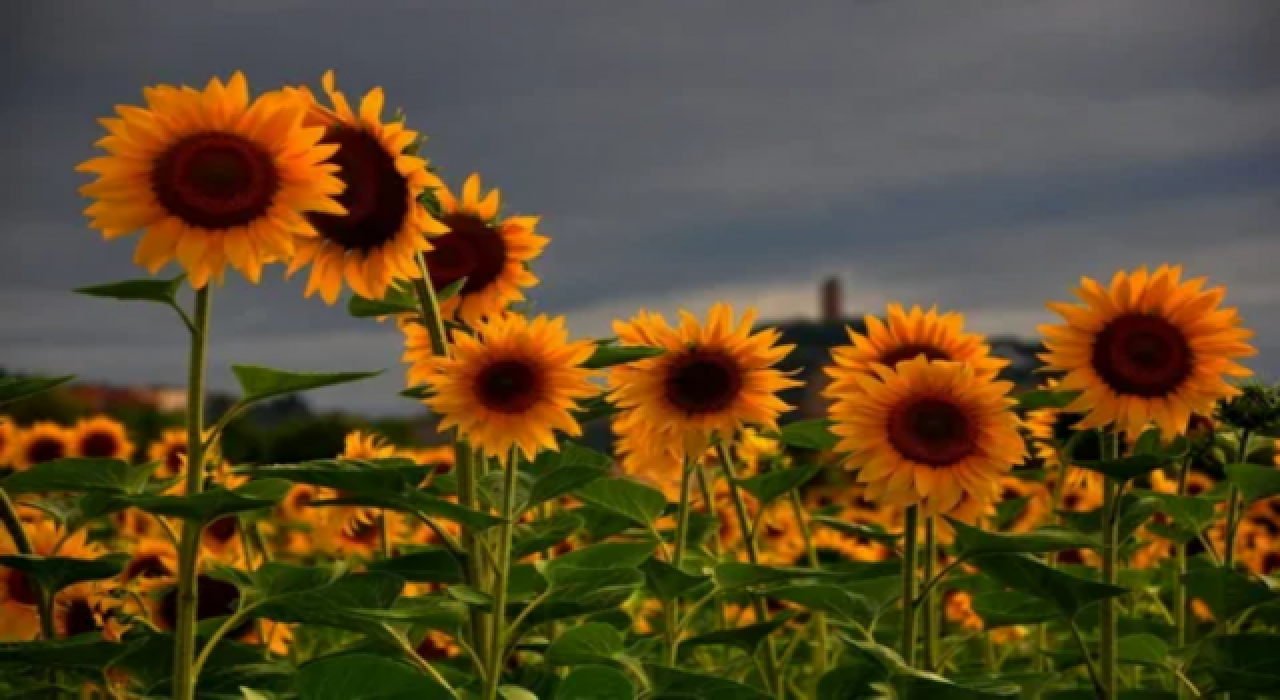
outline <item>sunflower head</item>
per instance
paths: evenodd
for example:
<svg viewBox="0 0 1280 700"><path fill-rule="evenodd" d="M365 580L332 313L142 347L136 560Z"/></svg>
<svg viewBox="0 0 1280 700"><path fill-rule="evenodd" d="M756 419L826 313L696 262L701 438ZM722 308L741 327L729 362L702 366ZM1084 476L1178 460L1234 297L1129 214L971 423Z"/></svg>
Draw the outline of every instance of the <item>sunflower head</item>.
<svg viewBox="0 0 1280 700"><path fill-rule="evenodd" d="M700 457L716 435L730 441L749 425L776 431L778 415L791 408L777 397L777 392L800 384L775 367L794 347L778 344L779 331L772 329L752 333L755 312L749 309L738 323L730 306L716 303L705 326L688 312L682 312L679 327L670 326L661 316L643 311L629 322L615 321L614 329L622 345L659 347L665 351L663 355L612 368L608 379L613 401L622 411L616 426L621 433L633 433L637 441L668 446L677 460Z"/></svg>
<svg viewBox="0 0 1280 700"><path fill-rule="evenodd" d="M178 574L178 554L172 543L160 536L141 540L133 547L130 559L119 575L119 579L122 584L141 583L151 581L175 579Z"/></svg>
<svg viewBox="0 0 1280 700"><path fill-rule="evenodd" d="M466 279L460 293L442 304L442 312L471 324L484 317L504 312L510 304L525 300L523 290L537 284L538 280L527 267L542 251L550 240L537 234L538 217L524 216L499 219L500 194L497 189L483 192L478 174L472 174L466 179L459 198L442 184L435 192L440 204L442 222L449 232L431 239L434 247L425 257L432 284L439 290Z"/></svg>
<svg viewBox="0 0 1280 700"><path fill-rule="evenodd" d="M582 430L571 412L577 408L577 402L599 393L591 381L592 371L581 367L594 351L591 341L568 342L564 319L541 316L530 320L514 313L485 319L475 326L475 335L453 332L454 356L429 359L422 371L434 394L424 402L442 418L441 431L457 427L475 447L500 460L506 460L516 446L531 460L539 449L557 450L554 434L557 430L576 437Z"/></svg>
<svg viewBox="0 0 1280 700"><path fill-rule="evenodd" d="M1221 287L1204 291L1204 278L1181 281L1181 267L1161 266L1151 273L1144 267L1132 272L1117 272L1109 289L1086 277L1077 291L1084 305L1051 302L1048 307L1065 318L1065 324L1040 326L1048 352L1041 355L1047 370L1065 373L1060 385L1065 389L1082 393L1065 411L1085 414L1075 427L1082 429L1111 426L1129 435L1139 435L1152 422L1168 437L1185 434L1193 413L1211 415L1215 402L1238 395L1241 391L1224 380L1229 377L1246 377L1252 373L1234 361L1256 353L1246 341L1253 333L1241 327L1236 310L1219 308L1226 291Z"/></svg>
<svg viewBox="0 0 1280 700"><path fill-rule="evenodd" d="M53 461L71 456L73 448L73 435L72 431L56 423L45 421L40 421L19 432L11 453L11 463L15 470L22 471L38 464Z"/></svg>
<svg viewBox="0 0 1280 700"><path fill-rule="evenodd" d="M106 458L128 460L133 456L134 445L130 440L123 424L107 416L95 416L79 422L73 429L72 454L77 457L98 458Z"/></svg>
<svg viewBox="0 0 1280 700"><path fill-rule="evenodd" d="M309 231L319 235L299 237L297 253L286 274L292 275L309 263L312 267L305 294L309 297L317 292L329 304L336 303L345 282L355 293L368 298L381 299L394 281L420 277L416 255L432 249L426 234L447 231L418 201L427 189L441 186L437 177L429 172L426 161L405 151L420 138L400 121L383 122L384 95L380 87L369 91L356 111L336 87L332 70L324 75L323 86L332 106L323 106L307 88L286 89L290 102L303 105L308 117L306 123L317 129L338 170L337 176L344 188L338 198L339 208L308 213Z"/></svg>
<svg viewBox="0 0 1280 700"><path fill-rule="evenodd" d="M969 365L920 357L899 363L895 370L881 364L873 368L874 376L862 375L856 392L835 394L829 410L834 424L832 431L839 439L837 450L849 454L849 465L858 470L857 478L867 485L868 497L892 505L923 505L928 513L950 513L968 499L980 504L990 503L998 493L999 478L1025 457L1026 451L1008 393L1012 384L980 378Z"/></svg>
<svg viewBox="0 0 1280 700"><path fill-rule="evenodd" d="M11 420L6 416L0 416L0 468L4 468L10 466L11 462L11 455L14 449L18 432Z"/></svg>
<svg viewBox="0 0 1280 700"><path fill-rule="evenodd" d="M857 385L849 376L855 373L868 374L875 365L893 368L900 362L922 356L930 360L942 360L967 363L980 378L994 379L1008 361L990 355L990 348L981 334L963 332L964 316L958 313L939 313L936 308L926 311L917 305L906 311L900 304L890 304L884 321L872 316L865 317L866 335L847 329L851 344L833 350L834 366L826 371L833 378L834 391L847 391Z"/></svg>
<svg viewBox="0 0 1280 700"><path fill-rule="evenodd" d="M187 431L183 428L172 428L164 431L155 442L148 446L147 452L149 461L160 463L153 475L159 478L171 478L177 476L183 472L186 466L187 448Z"/></svg>
<svg viewBox="0 0 1280 700"><path fill-rule="evenodd" d="M268 95L251 100L245 77L238 72L226 84L214 77L203 91L161 85L144 91L148 107L117 107L118 117L100 120L109 134L96 143L109 154L83 163L77 170L97 174L98 180L81 188L81 192L96 201L85 211L108 240L145 229L134 260L154 273L175 258L186 271L194 288L203 288L210 279L222 279L227 262L255 283L264 264L291 256L294 235L315 235L303 217L304 212L344 212L334 198L344 185L333 176L336 166L325 162L335 149L320 142L324 130L304 126L302 104Z"/></svg>
<svg viewBox="0 0 1280 700"><path fill-rule="evenodd" d="M360 460L382 459L396 456L397 448L387 443L383 436L356 430L346 434L344 441L344 450L340 457L341 459Z"/></svg>

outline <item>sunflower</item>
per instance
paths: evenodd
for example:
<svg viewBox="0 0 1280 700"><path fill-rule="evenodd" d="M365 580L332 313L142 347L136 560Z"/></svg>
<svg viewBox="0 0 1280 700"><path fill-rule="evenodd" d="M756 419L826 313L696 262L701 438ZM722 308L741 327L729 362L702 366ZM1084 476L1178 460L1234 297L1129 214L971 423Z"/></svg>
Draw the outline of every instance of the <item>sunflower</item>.
<svg viewBox="0 0 1280 700"><path fill-rule="evenodd" d="M445 633L438 630L429 630L415 648L416 655L429 662L446 660L455 657L460 653L460 649L454 639Z"/></svg>
<svg viewBox="0 0 1280 700"><path fill-rule="evenodd" d="M162 538L148 538L140 541L132 548L131 557L119 575L119 579L122 584L170 579L178 575L178 554L172 543Z"/></svg>
<svg viewBox="0 0 1280 700"><path fill-rule="evenodd" d="M77 457L130 460L134 451L134 445L129 439L125 425L107 416L96 416L80 421L72 430L73 436L71 454Z"/></svg>
<svg viewBox="0 0 1280 700"><path fill-rule="evenodd" d="M109 615L118 602L110 596L110 584L106 582L83 582L69 587L59 593L54 602L54 615L55 629L59 637L70 637L94 633L114 636L115 626L109 624Z"/></svg>
<svg viewBox="0 0 1280 700"><path fill-rule="evenodd" d="M294 251L294 235L315 236L315 232L303 216L305 212L345 213L334 197L343 190L343 184L334 174L338 166L325 162L337 148L321 142L324 130L303 126L304 108L299 103L268 94L251 101L245 76L238 72L225 84L214 77L203 91L161 86L144 91L148 107L117 107L119 117L100 120L109 133L96 143L110 154L84 162L76 169L98 175L98 180L81 188L81 194L97 199L85 212L108 240L145 228L134 261L155 273L175 257L188 274L194 288L204 288L210 279L222 280L228 262L256 284L264 264L288 258Z"/></svg>
<svg viewBox="0 0 1280 700"><path fill-rule="evenodd" d="M930 360L920 356L891 368L881 365L872 368L876 376L860 375L857 392L836 391L834 385L825 392L834 401L829 409L838 450L849 454L849 464L859 470L856 478L868 485L868 497L892 505L923 505L926 513L950 513L966 495L973 500L989 503L998 493L1000 478L1024 458L1026 451L1008 393L1012 385L1008 382L980 379L970 366L955 362Z"/></svg>
<svg viewBox="0 0 1280 700"><path fill-rule="evenodd" d="M389 458L396 456L397 448L387 443L383 436L356 430L346 434L344 441L344 450L339 459L358 460L365 460Z"/></svg>
<svg viewBox="0 0 1280 700"><path fill-rule="evenodd" d="M732 310L727 304L714 304L705 327L693 315L682 311L680 327L671 327L662 316L641 311L632 321L613 323L621 345L660 347L665 354L613 368L608 378L613 401L621 411L617 425L621 433L634 434L637 441L667 447L677 460L703 455L715 434L728 441L749 425L775 431L779 414L791 408L777 397L775 392L800 385L775 367L795 346L776 344L781 334L774 328L752 334L755 311L749 309L737 325Z"/></svg>
<svg viewBox="0 0 1280 700"><path fill-rule="evenodd" d="M465 278L466 282L458 295L443 303L442 312L449 318L457 317L470 324L485 317L501 313L511 304L525 299L522 289L536 285L538 280L527 267L542 251L550 240L535 233L539 217L525 216L499 220L500 194L496 188L484 194L478 174L472 174L465 180L460 200L443 184L435 192L440 204L442 221L450 233L432 238L434 248L425 257L432 284L438 289L443 289Z"/></svg>
<svg viewBox="0 0 1280 700"><path fill-rule="evenodd" d="M0 416L0 468L4 468L9 466L11 462L11 457L18 433L17 429L12 422L7 416Z"/></svg>
<svg viewBox="0 0 1280 700"><path fill-rule="evenodd" d="M563 318L549 319L543 315L531 320L512 314L485 319L475 326L476 336L456 331L452 335L454 353L452 358L432 358L425 370L435 394L424 401L441 419L441 431L457 427L475 448L504 461L516 446L531 460L539 449L558 450L553 431L559 430L574 437L581 434L581 428L571 413L577 401L596 395L598 391L591 381L592 372L580 366L592 355L594 346L589 340L569 343Z"/></svg>
<svg viewBox="0 0 1280 700"><path fill-rule="evenodd" d="M197 577L196 617L198 621L227 617L235 612L240 602L240 590L233 584L200 572ZM227 638L247 644L262 644L264 635L268 638L268 646L274 654L287 653L292 636L291 626L263 619L257 624L252 620L246 620L225 634ZM158 629L168 632L174 629L176 622L178 592L176 579L163 579L149 584L148 617Z"/></svg>
<svg viewBox="0 0 1280 700"><path fill-rule="evenodd" d="M1050 472L1050 481L1056 481L1057 473L1061 471L1061 456L1068 443L1077 433L1071 428L1076 419L1072 415L1055 408L1044 408L1027 411L1023 425L1028 434L1036 456ZM1098 474L1073 465L1079 461L1096 461L1102 459L1102 449L1099 435L1094 430L1079 434L1072 446L1070 457L1074 464L1067 469L1068 484L1082 484L1087 481L1101 478ZM1049 378L1040 387L1046 390L1058 390L1059 380Z"/></svg>
<svg viewBox="0 0 1280 700"><path fill-rule="evenodd" d="M414 448L401 448L396 455L413 460L418 465L432 468L435 474L446 474L452 472L455 465L456 454L452 446L437 446L436 447Z"/></svg>
<svg viewBox="0 0 1280 700"><path fill-rule="evenodd" d="M22 471L39 464L69 457L72 453L73 439L72 431L54 422L40 421L19 432L10 457L14 470Z"/></svg>
<svg viewBox="0 0 1280 700"><path fill-rule="evenodd" d="M964 316L958 313L939 313L936 308L925 311L917 306L908 311L898 304L890 304L887 309L886 322L872 316L865 316L866 335L846 329L852 345L836 348L833 352L834 366L826 371L836 384L856 388L854 380L850 378L853 373L869 374L874 364L893 368L899 362L923 356L931 360L947 360L969 364L978 378L993 379L1009 361L990 355L990 348L981 334L963 332Z"/></svg>
<svg viewBox="0 0 1280 700"><path fill-rule="evenodd" d="M333 160L340 168L338 176L346 188L337 199L344 210L313 212L307 218L318 236L298 238L297 252L286 273L290 277L310 262L312 269L305 293L308 298L316 292L329 304L336 303L345 281L353 292L367 298L381 299L394 281L420 277L416 255L432 249L426 234L447 232L445 226L431 216L418 200L428 188L440 187L439 179L428 171L426 161L405 151L419 136L399 122L382 122L384 98L381 88L374 88L362 99L358 113L352 109L344 94L336 89L333 71L325 73L322 82L333 108L323 107L307 87L286 89L285 93L306 108L308 125L322 128L323 143L331 149Z"/></svg>
<svg viewBox="0 0 1280 700"><path fill-rule="evenodd" d="M1042 524L1043 519L1049 514L1050 500L1049 492L1042 484L1012 476L1006 476L1001 479L1001 491L999 499L1004 502L1027 499L1012 517L1005 530L1016 533L1027 532Z"/></svg>
<svg viewBox="0 0 1280 700"><path fill-rule="evenodd" d="M26 574L18 570L0 566L0 640L28 640L34 638L39 626L37 589ZM44 557L59 556L80 559L94 559L106 553L101 546L88 542L86 531L82 530L70 535L61 527L45 516L24 511L19 515L25 524L33 554ZM6 531L0 534L0 555L19 554L18 548Z"/></svg>
<svg viewBox="0 0 1280 700"><path fill-rule="evenodd" d="M1117 272L1108 290L1086 277L1077 291L1085 306L1051 302L1048 307L1064 317L1066 324L1040 326L1048 352L1040 356L1048 370L1066 372L1061 384L1064 389L1083 392L1065 411L1086 414L1074 427L1084 429L1114 425L1119 431L1138 436L1152 422L1168 437L1186 433L1193 413L1211 415L1216 401L1240 394L1223 377L1248 377L1252 372L1233 361L1256 353L1246 341L1253 333L1241 327L1236 310L1218 308L1226 292L1223 287L1203 291L1204 278L1181 282L1182 268L1163 265L1151 273L1144 267L1132 272Z"/></svg>
<svg viewBox="0 0 1280 700"><path fill-rule="evenodd" d="M172 428L164 431L157 440L147 447L148 461L160 463L153 475L159 478L171 478L180 475L184 470L186 465L187 447L188 436L185 428Z"/></svg>

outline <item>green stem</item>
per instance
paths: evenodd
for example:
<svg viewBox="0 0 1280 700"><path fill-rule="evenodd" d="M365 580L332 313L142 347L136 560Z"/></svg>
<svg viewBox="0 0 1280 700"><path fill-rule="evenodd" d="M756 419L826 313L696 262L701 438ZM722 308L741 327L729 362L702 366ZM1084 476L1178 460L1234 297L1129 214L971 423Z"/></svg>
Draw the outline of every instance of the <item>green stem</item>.
<svg viewBox="0 0 1280 700"><path fill-rule="evenodd" d="M196 606L198 597L197 580L202 525L184 520L182 525L179 552L179 577L175 632L173 697L177 700L194 700L197 680L195 663L196 643ZM188 377L186 495L190 497L202 492L204 477L204 434L203 430L204 386L211 303L211 287L207 286L196 291Z"/></svg>
<svg viewBox="0 0 1280 700"><path fill-rule="evenodd" d="M1228 507L1223 559L1223 566L1229 569L1233 568L1235 563L1236 541L1240 520L1242 500L1240 491L1236 484L1231 484L1229 491ZM1242 430L1239 440L1237 462L1246 462L1248 457L1248 444L1251 437L1249 430Z"/></svg>
<svg viewBox="0 0 1280 700"><path fill-rule="evenodd" d="M1067 452L1055 440L1053 447L1057 460L1059 472L1052 492L1050 513L1051 523L1060 524L1061 518L1058 512L1061 507L1070 473L1070 467ZM1049 644L1049 623L1045 622L1038 625L1038 638L1035 669L1041 673L1050 670L1049 659L1047 655ZM1046 564L1052 568L1057 568L1058 558L1056 551L1046 554Z"/></svg>
<svg viewBox="0 0 1280 700"><path fill-rule="evenodd" d="M822 612L813 612L813 619L817 647L813 663L813 683L812 692L816 695L818 682L826 672L830 645L826 614ZM804 510L798 490L793 489L789 494L791 504L794 515L799 523L809 565L813 570L821 570L822 566L813 543L811 529L807 515Z"/></svg>
<svg viewBox="0 0 1280 700"><path fill-rule="evenodd" d="M1117 623L1118 610L1115 599L1109 598L1100 602L1100 667L1099 674L1105 698L1116 698L1118 684L1117 673L1118 668ZM1117 484L1108 479L1104 486L1104 499L1102 583L1116 585L1119 549L1118 532L1118 514L1120 499L1120 490ZM1119 435L1109 435L1107 439L1110 459L1118 458Z"/></svg>
<svg viewBox="0 0 1280 700"><path fill-rule="evenodd" d="M497 572L492 593L493 605L490 635L489 666L484 700L497 700L505 654L506 619L505 612L514 526L516 494L518 483L519 465L518 448L513 448L509 461L505 466L505 478L501 516L504 522L500 525L497 558Z"/></svg>
<svg viewBox="0 0 1280 700"><path fill-rule="evenodd" d="M1174 620L1178 648L1186 647L1188 636L1188 606L1187 593L1184 579L1187 573L1187 548L1186 543L1178 543L1176 547L1176 569L1173 594ZM1192 461L1189 456L1182 463L1179 470L1177 486L1177 493L1180 497L1186 495ZM1179 694L1184 694L1180 689Z"/></svg>
<svg viewBox="0 0 1280 700"><path fill-rule="evenodd" d="M749 562L753 565L759 565L759 555L758 548L745 505L737 483L736 464L729 450L723 442L717 444L716 449L724 471L730 495L746 546ZM778 665L774 641L771 636L766 638L765 659L764 663L768 686L775 691L775 697L781 700L785 697L785 690ZM758 596L751 596L758 624L766 624L769 618L768 611L762 599Z"/></svg>
<svg viewBox="0 0 1280 700"><path fill-rule="evenodd" d="M449 349L445 326L440 311L439 303L424 255L420 252L415 256L420 276L412 281L418 303L420 320L428 335L433 354L438 357L448 357ZM454 472L457 476L459 505L471 509L478 508L477 487L477 471L472 451L459 436L454 441L455 463ZM491 578L477 542L478 537L468 529L462 531L462 542L467 582L481 591L489 590L488 582ZM485 655L492 645L488 637L490 623L487 615L472 606L469 610L473 647Z"/></svg>
<svg viewBox="0 0 1280 700"><path fill-rule="evenodd" d="M902 620L899 646L900 652L908 667L916 668L916 621L916 607L915 602L917 594L917 575L918 531L919 509L916 504L906 508L903 552L902 559Z"/></svg>
<svg viewBox="0 0 1280 700"><path fill-rule="evenodd" d="M1084 641L1082 633L1073 617L1068 619L1073 636L1078 645L1089 675L1100 698L1104 700L1110 700L1115 696L1107 691L1096 664L1092 658Z"/></svg>
<svg viewBox="0 0 1280 700"><path fill-rule="evenodd" d="M924 639L924 666L926 670L936 671L937 666L940 622L939 618L938 597L932 589L926 594L922 628ZM935 517L929 514L925 519L924 574L925 581L932 580L936 566L937 550Z"/></svg>
<svg viewBox="0 0 1280 700"><path fill-rule="evenodd" d="M0 487L0 518L19 553L27 555L35 555L34 550L15 505L4 489ZM51 598L33 577L27 576L27 584L36 588L42 636L46 640L55 639L55 632Z"/></svg>
<svg viewBox="0 0 1280 700"><path fill-rule="evenodd" d="M675 535L674 552L671 563L676 570L682 570L688 531L693 472L698 466L687 459L683 466L680 493L677 514L677 526ZM664 602L665 629L667 644L667 661L669 666L676 666L680 635L679 602L678 597Z"/></svg>

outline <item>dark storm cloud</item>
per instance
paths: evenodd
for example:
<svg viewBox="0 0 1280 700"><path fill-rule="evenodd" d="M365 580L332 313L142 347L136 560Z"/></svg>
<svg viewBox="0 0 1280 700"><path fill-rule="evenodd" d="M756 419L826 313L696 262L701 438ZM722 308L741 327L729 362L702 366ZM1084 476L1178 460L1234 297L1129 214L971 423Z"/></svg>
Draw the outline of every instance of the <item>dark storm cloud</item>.
<svg viewBox="0 0 1280 700"><path fill-rule="evenodd" d="M503 188L511 211L541 214L554 243L537 266L539 308L569 314L576 333L607 333L609 319L643 305L668 311L725 296L777 317L811 313L814 283L825 273L845 277L851 310L867 310L894 298L967 310L986 330L1030 333L1045 316L1040 299L1065 297L1080 274L1108 275L1115 266L1178 261L1229 285L1265 344L1280 345L1280 328L1262 311L1277 300L1266 262L1280 252L1271 227L1279 185L1280 47L1270 37L1280 6L1270 2L990 2L960 10L929 2L829 2L781 13L774 2L624 3L541 2L472 4L416 1L223 0L206 2L7 3L5 90L0 93L0 156L8 163L0 196L0 364L30 369L74 371L95 379L181 382L183 337L163 312L70 296L67 288L136 275L130 240L104 244L85 228L74 165L92 155L100 117L118 103L139 103L141 86L161 82L197 84L242 68L256 89L317 80L330 67L351 94L379 84L429 137L427 153L455 183L473 169ZM257 290L235 280L217 297L214 360L307 369L395 367L398 351L392 329L348 320L341 309L301 299L302 281L281 282L276 274ZM394 410L399 368L388 379L319 396L323 403L378 410Z"/></svg>

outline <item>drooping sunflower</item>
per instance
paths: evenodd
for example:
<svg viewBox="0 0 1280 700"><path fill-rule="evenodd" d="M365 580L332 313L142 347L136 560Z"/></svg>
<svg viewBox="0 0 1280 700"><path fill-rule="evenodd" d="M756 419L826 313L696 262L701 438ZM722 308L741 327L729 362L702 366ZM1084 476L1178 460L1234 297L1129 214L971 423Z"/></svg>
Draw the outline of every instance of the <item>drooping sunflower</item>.
<svg viewBox="0 0 1280 700"><path fill-rule="evenodd" d="M72 430L73 437L71 455L79 457L129 460L133 455L134 447L123 424L107 416L96 416L80 421Z"/></svg>
<svg viewBox="0 0 1280 700"><path fill-rule="evenodd" d="M336 89L333 71L325 73L322 82L333 108L322 106L307 87L286 89L285 93L306 108L306 124L323 129L323 142L333 151L332 161L340 167L338 177L345 186L338 200L345 211L309 213L308 220L318 237L301 237L287 273L290 277L309 263L312 267L305 294L308 298L316 292L329 304L336 303L345 282L355 293L368 298L382 299L393 281L420 277L416 256L432 248L426 234L448 231L418 201L426 189L440 187L440 180L428 170L426 160L405 151L419 136L400 122L382 122L384 96L380 87L369 91L361 101L358 112L352 109L344 94Z"/></svg>
<svg viewBox="0 0 1280 700"><path fill-rule="evenodd" d="M700 457L707 450L714 434L729 441L747 426L776 431L778 415L791 408L777 397L777 392L800 384L775 367L794 347L789 345L777 345L780 335L775 328L752 333L755 311L749 309L737 324L731 307L725 304L713 305L705 326L688 312L681 312L681 325L672 328L662 316L642 311L630 321L616 321L613 326L621 345L663 347L665 354L612 368L608 379L613 401L621 409L616 428L647 444L665 446L677 460Z"/></svg>
<svg viewBox="0 0 1280 700"><path fill-rule="evenodd" d="M0 468L4 468L9 466L11 462L11 457L15 444L18 431L10 419L6 416L0 416Z"/></svg>
<svg viewBox="0 0 1280 700"><path fill-rule="evenodd" d="M426 254L426 262L433 286L441 290L463 279L467 279L460 294L442 304L442 312L448 317L456 317L470 324L484 317L504 312L511 303L525 300L523 289L536 285L539 281L528 268L529 263L539 255L549 242L548 238L536 234L539 217L523 216L499 220L500 192L496 189L483 193L479 174L471 174L465 182L459 199L445 186L440 186L435 193L440 203L441 219L450 233L432 238L433 250Z"/></svg>
<svg viewBox="0 0 1280 700"><path fill-rule="evenodd" d="M56 423L45 421L41 421L19 431L11 456L11 464L15 470L22 471L38 464L68 457L72 455L73 435L69 429Z"/></svg>
<svg viewBox="0 0 1280 700"><path fill-rule="evenodd" d="M840 438L836 450L849 454L848 465L858 469L857 480L867 484L868 499L894 505L922 505L926 513L950 513L966 498L989 503L999 492L1000 478L1024 458L1026 451L1008 393L1011 383L979 378L968 364L917 357L890 369L883 365L873 366L874 377L863 375L855 392L827 390L833 433Z"/></svg>
<svg viewBox="0 0 1280 700"><path fill-rule="evenodd" d="M135 253L135 262L153 273L176 258L196 288L203 288L210 279L222 280L228 262L251 281L258 282L264 263L287 259L294 250L295 235L316 235L303 216L307 212L344 213L334 196L341 192L344 184L334 176L337 166L325 162L336 149L320 142L324 130L303 125L304 106L269 94L251 100L246 79L238 72L226 84L214 77L203 91L162 85L144 91L148 107L116 107L119 117L100 120L109 133L96 144L110 154L84 162L76 169L98 175L98 180L81 188L81 194L97 199L85 212L108 241L142 228L146 231Z"/></svg>
<svg viewBox="0 0 1280 700"><path fill-rule="evenodd" d="M434 395L424 401L441 419L441 431L457 427L478 450L504 461L516 446L531 460L539 449L558 450L554 434L557 430L572 436L581 435L581 428L570 411L576 408L576 402L599 393L591 381L592 372L581 366L594 353L591 341L568 342L564 318L538 317L530 320L513 313L484 319L475 326L475 335L454 331L452 339L455 354L448 358L431 358L424 370Z"/></svg>
<svg viewBox="0 0 1280 700"><path fill-rule="evenodd" d="M196 617L198 621L229 616L236 611L240 601L240 591L235 585L203 573L198 573L197 578ZM178 592L176 579L158 580L148 586L150 595L146 612L151 621L159 630L172 631L176 625ZM253 619L246 621L227 632L226 637L243 643L254 644L264 644L263 635L268 637L265 644L274 654L286 653L292 640L292 634L288 625L264 621L261 634Z"/></svg>
<svg viewBox="0 0 1280 700"><path fill-rule="evenodd" d="M168 540L161 537L142 539L132 549L130 559L119 575L119 579L122 584L141 583L148 581L170 579L178 576L178 554L173 544Z"/></svg>
<svg viewBox="0 0 1280 700"><path fill-rule="evenodd" d="M851 376L856 373L869 374L873 365L881 365L893 368L899 362L923 355L930 360L945 360L967 363L978 377L993 379L1009 361L990 355L990 346L981 334L963 332L964 316L957 312L941 313L935 308L926 311L916 305L907 311L899 304L889 304L885 322L874 316L865 316L866 335L847 329L851 344L833 350L833 366L826 372L843 391L857 387Z"/></svg>
<svg viewBox="0 0 1280 700"><path fill-rule="evenodd" d="M117 601L109 595L112 586L110 582L95 581L76 584L59 592L54 601L54 613L55 629L60 637L70 637L93 633L100 633L112 638L118 627L110 624L109 616L112 610L117 607Z"/></svg>
<svg viewBox="0 0 1280 700"><path fill-rule="evenodd" d="M1087 277L1076 292L1085 305L1052 302L1047 306L1064 317L1066 324L1040 326L1048 352L1041 355L1047 369L1066 373L1061 383L1063 389L1083 392L1065 411L1085 414L1075 427L1083 429L1114 425L1119 431L1138 436L1148 424L1154 423L1166 437L1185 434L1193 412L1210 416L1216 401L1239 394L1223 377L1248 377L1251 371L1233 361L1256 353L1246 341L1253 333L1242 327L1236 309L1219 307L1226 291L1222 286L1204 291L1205 278L1181 281L1182 268L1164 265L1149 273L1145 266L1133 272L1117 271L1108 290Z"/></svg>

